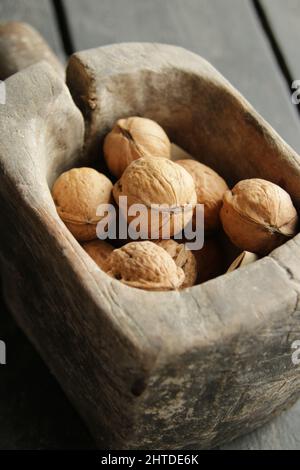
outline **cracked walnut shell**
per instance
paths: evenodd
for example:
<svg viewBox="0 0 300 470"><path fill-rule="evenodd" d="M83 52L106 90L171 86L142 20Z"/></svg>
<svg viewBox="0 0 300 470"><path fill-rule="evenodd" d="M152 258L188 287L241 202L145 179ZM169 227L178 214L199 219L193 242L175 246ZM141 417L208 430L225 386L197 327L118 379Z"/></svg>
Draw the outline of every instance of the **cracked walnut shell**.
<svg viewBox="0 0 300 470"><path fill-rule="evenodd" d="M96 214L97 209L99 205L111 202L112 184L110 180L104 175L91 168L81 167L83 168L74 168L61 174L56 181L52 189L52 194L58 214L75 238L80 241L88 241L97 238L96 231L96 226L100 219Z"/></svg>
<svg viewBox="0 0 300 470"><path fill-rule="evenodd" d="M178 266L183 269L185 276L184 282L181 287L182 288L190 287L194 285L196 281L197 277L197 262L195 256L192 251L187 249L184 244L179 243L174 240L170 239L171 240L162 240L157 243L160 247L164 248L170 255Z"/></svg>
<svg viewBox="0 0 300 470"><path fill-rule="evenodd" d="M279 186L263 179L247 179L239 182L232 190L225 193L221 213L221 217L224 229L226 233L233 243L242 250L247 251L261 255L267 254L296 234L298 222L298 217L297 212L288 193Z"/></svg>
<svg viewBox="0 0 300 470"><path fill-rule="evenodd" d="M131 117L123 119L119 119L112 130L106 136L103 149L106 162L111 173L119 179L124 171L131 162L139 158L148 156L170 158L171 154L171 145L167 135L163 129L154 121L146 118L138 117Z"/></svg>
<svg viewBox="0 0 300 470"><path fill-rule="evenodd" d="M115 185L113 189L113 193L115 200L119 205L119 196L127 196L127 202L128 208L134 204L140 204L146 207L148 211L148 218L141 230L144 235L148 235L151 238L160 238L163 228L166 228L166 220L161 218L162 214L170 218L169 222L170 230L167 236L171 236L183 229L191 219L193 215L193 211L197 200L193 178L184 168L169 160L164 158L147 157L136 160L127 168L120 179ZM136 216L128 216L129 221L133 220ZM157 230L154 229L154 221L157 221ZM158 206L165 205L164 211ZM151 227L155 230L151 232Z"/></svg>
<svg viewBox="0 0 300 470"><path fill-rule="evenodd" d="M204 204L204 228L206 232L216 231L220 224L220 211L222 206L222 202L225 192L229 189L224 179L216 173L213 169L197 161L190 159L186 159L184 160L178 160L176 163L184 167L192 176L194 180L197 197L197 204ZM195 213L193 220L195 226Z"/></svg>
<svg viewBox="0 0 300 470"><path fill-rule="evenodd" d="M183 270L177 265L167 251L150 241L144 241L140 242L131 242L120 248L113 251L107 261L107 274L116 279L129 286L145 290L162 291L172 290L180 288L184 281L185 277Z"/></svg>

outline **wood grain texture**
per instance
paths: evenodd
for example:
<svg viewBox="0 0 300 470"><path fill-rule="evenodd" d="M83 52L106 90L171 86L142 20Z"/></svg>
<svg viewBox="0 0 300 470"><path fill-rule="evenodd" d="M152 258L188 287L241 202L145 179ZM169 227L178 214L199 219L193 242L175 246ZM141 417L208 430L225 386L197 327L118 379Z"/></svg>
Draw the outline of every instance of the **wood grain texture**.
<svg viewBox="0 0 300 470"><path fill-rule="evenodd" d="M30 389L30 383L20 395L16 395L16 400L23 400L27 396L30 404L30 398L32 398L32 404L23 412L20 407L18 410L21 421L17 422L17 417L13 418L9 411L10 398L16 393L15 388L21 389L23 383L21 379L21 375L24 367L28 367L28 373L32 373L32 383L36 375L43 377L43 366L39 369L40 362L29 346L24 337L22 343L22 335L17 333L15 343L15 351L17 351L17 344L23 344L23 348L19 355L24 359L24 363L20 364L19 357L14 360L16 375L18 370L20 374L20 382L14 374L10 374L11 392L7 389L10 387L1 388L1 394L7 401L4 407L7 411L1 418L1 423L7 423L7 427L2 426L3 438L1 447L11 448L9 446L16 448L35 448L37 441L40 448L61 448L76 445L80 448L92 445L85 441L84 430L82 440L76 433L68 435L67 427L70 426L74 432L74 425L76 428L76 419L72 420L72 412L68 413L68 406L63 397L57 399L57 406L62 416L61 426L53 422L51 408L49 411L49 419L45 413L45 407L48 408L47 404L39 409L35 406L37 402L34 397L34 389ZM210 54L214 54L219 48L219 54L216 54L220 63L224 56L225 65L229 56L229 63L234 62L233 66L238 69L237 63L242 63L244 68L235 71L233 79L239 88L245 87L245 93L248 93L247 88L251 88L252 98L248 95L253 103L255 102L264 115L270 117L272 111L266 109L270 106L276 116L272 116L272 123L281 122L280 132L286 136L289 134L287 129L290 124L296 140L298 134L294 130L294 122L291 126L289 113L286 112L286 106L281 99L278 100L276 91L269 94L265 93L265 84L256 82L256 91L254 86L250 86L244 78L244 71L251 69L250 80L255 82L256 76L252 71L258 72L252 64L257 57L257 53L261 54L261 49L254 54L250 52L252 47L247 48L253 39L251 39L247 47L245 44L249 39L246 34L242 41L243 44L236 47L232 47L234 32L226 27L226 23L230 24L231 19L226 16L226 20L223 19L225 15L217 16L220 9L216 9L214 17L209 13L213 2L209 2L208 6L204 6L202 10L201 15L195 16L197 23L196 28L185 28L184 34L180 32L179 27L177 34L181 36L182 40L188 39L192 33L196 39L202 35L201 45L196 43L196 47L204 47L211 50ZM260 431L256 431L245 438L239 440L231 446L241 448L285 448L299 446L297 439L299 432L299 426L297 426L297 405L281 417L273 421ZM45 11L51 11L48 6L48 2L18 1L10 1L2 1L0 7L0 15L1 21L4 19L19 19L27 21L34 25L45 35L58 54L60 50L60 38L56 37L55 28L49 18ZM81 30L81 36L78 40L84 41L89 39L91 34L97 34L98 36L103 33L102 29L108 24L106 21L101 22L99 18L104 12L99 12L99 10L106 2L95 2L95 10L93 10L87 2L86 8L91 8L85 12L80 11L80 5L74 6L74 0L73 1L73 19L77 9L87 27ZM161 21L163 27L159 31L155 31L155 40L166 27L168 20L173 15L162 15L163 4L160 9L160 15L154 8L154 13L156 12L155 22L150 23L153 31L157 22ZM205 41L204 32L209 28L205 23L202 27L201 22L206 23L201 18L215 19L209 23L217 25L216 28L211 27L211 38L214 43L209 44L202 46L204 39ZM43 387L45 390L45 403L53 398L55 394L55 385L51 388L46 377L46 371L44 371L45 377L45 383L40 384L42 393ZM138 40L143 33L140 25L145 26L144 15L142 15L139 22L129 23L135 35L136 28L139 28L139 34L133 38ZM6 332L9 324L9 330L13 328L12 324L6 316L1 316L0 334ZM230 47L226 47L229 41L224 41L224 45L215 39L218 34L219 29L226 32L230 39ZM113 13L116 19L122 17L125 31L121 40L124 40L129 33L126 29L127 21L122 11L122 15L118 16L118 10L113 9ZM107 35L115 34L117 37L119 33L119 24L117 28L107 28ZM239 60L235 59L235 54L237 54L237 49L246 51L246 55ZM271 83L271 90L275 88L274 79L279 71L275 71L274 76L269 78L268 87ZM184 11L180 8L175 8L175 26L178 19L176 16L179 12L179 20ZM91 31L91 25L93 22L93 18L97 18L98 23L97 30ZM188 10L184 15L186 22L193 21L190 17ZM232 66L227 65L228 73L224 70L228 77ZM26 359L26 351L32 351L32 357L29 352L27 361ZM57 436L57 428L64 428ZM8 375L8 370L0 369L1 377L4 370ZM243 27L244 22L240 17L238 20ZM56 412L54 403L53 414L57 415L57 409ZM168 40L168 34L166 34L166 42L172 42ZM99 40L91 45L99 45ZM146 39L151 39L151 30L149 35ZM298 144L290 141L296 148ZM270 59L267 57L266 61L268 65ZM48 386L51 390L51 394L47 396L49 392ZM94 14L88 17L90 11ZM262 64L264 58L260 56ZM39 422L42 415L42 420L44 423ZM80 426L78 423L78 429L80 434ZM174 32L175 36L177 28L175 27ZM245 65L245 56L248 63ZM65 420L62 418L66 412ZM10 336L5 333L5 338ZM201 34L201 28L205 29ZM8 343L12 345L12 339ZM171 30L166 28L167 33ZM111 12L106 8L108 14ZM241 85L243 79L245 84ZM258 33L259 38L262 33ZM279 80L275 78L275 83ZM0 385L4 385L3 380ZM35 364L38 364L35 370ZM53 381L49 378L51 384ZM32 414L29 412L32 408ZM190 48L189 44L185 45ZM99 24L101 27L99 32ZM256 95L257 99L253 99ZM284 126L286 128L283 133ZM14 404L14 408L18 405ZM68 424L72 421L72 425ZM138 2L141 4L145 2ZM19 370L17 367L19 363Z"/></svg>
<svg viewBox="0 0 300 470"><path fill-rule="evenodd" d="M300 402L298 401L297 403L278 417L275 418L261 428L228 444L223 446L224 449L233 450L299 450L300 448L299 430L300 414Z"/></svg>
<svg viewBox="0 0 300 470"><path fill-rule="evenodd" d="M1 0L0 5L0 22L13 21L20 21L28 23L39 31L53 50L64 63L65 60L65 55L63 49L60 35L54 13L52 2L51 0L41 0L37 1L33 0Z"/></svg>
<svg viewBox="0 0 300 470"><path fill-rule="evenodd" d="M0 449L50 449L73 448L94 448L95 444L72 406L61 390L57 382L51 374L29 341L16 325L12 317L8 312L1 295L0 304L0 337L7 344L7 365L0 367L0 419L1 423L0 444ZM51 1L17 0L2 0L0 4L0 22L15 20L28 22L40 31L63 62L65 57L56 23ZM7 59L6 55L1 61L1 69ZM9 290L15 289L13 284Z"/></svg>
<svg viewBox="0 0 300 470"><path fill-rule="evenodd" d="M99 269L75 241L57 216L48 186L57 173L79 161L80 138L81 118L64 85L45 63L28 68L6 80L9 109L1 110L0 186L2 215L7 221L1 232L2 269L7 301L19 323L33 342L87 423L99 446L111 448L170 448L215 446L265 423L269 418L294 401L299 393L300 375L291 363L290 342L299 332L299 288L295 281L299 276L299 236L270 256L242 270L181 292L155 293L134 290L110 278ZM145 57L152 47L158 57L152 63L152 72L156 67L157 83L147 82L152 91L152 103L161 96L165 77L161 70L161 60L168 51L168 67L189 68L186 79L192 76L194 85L205 83L203 76L227 98L231 95L228 105L235 115L237 103L248 111L249 131L254 138L265 139L279 171L292 180L300 171L290 166L291 151L278 137L209 65L184 50L154 46L128 46L129 57ZM98 50L94 55L108 75L103 75L103 89L114 89L120 73L123 81L130 80L130 100L137 106L141 96L133 93L134 74L116 60L120 47ZM44 121L45 103L54 108L50 118ZM8 126L11 119L16 120L21 133L17 134ZM245 172L255 164L251 159L240 163ZM109 106L101 112L112 113L116 109ZM270 177L272 169L265 168L265 178ZM34 131L38 123L40 131L37 135ZM29 127L28 116L34 116Z"/></svg>
<svg viewBox="0 0 300 470"><path fill-rule="evenodd" d="M199 53L212 62L235 85L294 148L299 152L299 124L281 73L275 62L271 49L250 2L232 1L166 1L162 2L125 0L102 1L88 0L83 7L80 1L64 0L67 9L73 37L77 49L93 47L118 41L138 40L155 41L177 44ZM292 27L298 20L298 1L263 0L263 2L280 45L284 45L283 51L295 78L300 74L296 72L298 52L297 45L298 27ZM271 425L255 433L254 442L251 435L238 443L242 447L255 442L256 448L264 448L267 442L275 448L285 448L288 438L280 440L287 429L288 423L284 416L276 420L276 432ZM289 430L292 442L296 442L300 430L296 420L291 420ZM276 19L279 24L272 17L272 11L276 13ZM277 432L278 438L274 440L270 433L274 436Z"/></svg>
<svg viewBox="0 0 300 470"><path fill-rule="evenodd" d="M300 208L300 193L298 173L300 169L300 159L297 153L283 141L240 94L206 61L197 55L178 47L147 43L124 43L119 45L102 47L76 53L70 58L67 68L67 83L76 103L83 113L86 123L85 144L87 153L100 157L101 150L104 136L121 117L136 115L147 117L156 121L166 130L171 140L182 147L189 153L214 169L231 185L248 177L263 177L267 174L269 180L280 185L290 193L296 206ZM281 158L285 159L285 166L281 167Z"/></svg>
<svg viewBox="0 0 300 470"><path fill-rule="evenodd" d="M261 5L263 8L279 47L280 48L293 80L300 80L300 60L299 46L300 34L299 30L300 8L300 2L297 0L287 0L283 1L277 0L260 0Z"/></svg>
<svg viewBox="0 0 300 470"><path fill-rule="evenodd" d="M76 51L118 42L137 41L151 41L179 45L199 54L208 60L236 86L251 103L271 124L290 145L300 152L300 137L298 117L296 111L290 101L287 88L267 40L250 1L238 0L166 0L162 1L158 0L87 0L83 3L79 0L64 0Z"/></svg>
<svg viewBox="0 0 300 470"><path fill-rule="evenodd" d="M26 23L13 21L0 23L0 79L3 80L23 69L38 62L43 60L49 63L60 76L64 79L65 75L65 70L58 58L51 49L40 34L36 30Z"/></svg>
<svg viewBox="0 0 300 470"><path fill-rule="evenodd" d="M0 314L0 338L5 341L7 348L7 364L0 367L0 418L1 422L0 435L0 450L61 449L84 449L95 448L95 445L86 428L71 405L44 363L28 340L15 323L6 308L1 303ZM14 290L14 284L9 289Z"/></svg>
<svg viewBox="0 0 300 470"><path fill-rule="evenodd" d="M7 365L0 367L0 419L1 423L0 438L0 449L29 449L94 448L95 444L78 416L60 388L58 384L29 341L16 325L11 315L9 314L2 298L0 298L0 338L5 341L7 348ZM63 62L65 58L51 0L1 0L0 5L0 22L15 20L28 22L40 32ZM0 68L4 65L2 60ZM14 285L9 289L13 291Z"/></svg>
<svg viewBox="0 0 300 470"><path fill-rule="evenodd" d="M61 391L59 387L47 369L42 363L37 353L16 326L12 318L8 314L1 298L0 336L7 346L7 365L0 367L0 412L1 420L0 445L2 449L62 448L82 447L86 448L95 446L84 426ZM8 275L3 274L2 280L6 287L7 303L11 303L14 292L16 279L12 279L10 285ZM32 122L32 117L36 118L34 109L31 107L32 116L27 112L28 127ZM0 202L1 219L3 222L3 198ZM44 113L50 112L49 103L45 103ZM32 83L31 102L35 94L34 83ZM20 102L22 100L22 87L18 90ZM63 124L63 117L57 120L57 125ZM75 125L75 132L80 136L80 129ZM27 108L28 102L23 100L23 108ZM18 124L14 131L18 134L20 130ZM8 102L12 96L8 91ZM57 131L53 127L53 132L57 135ZM18 120L23 113L18 113ZM2 268L5 261L1 259ZM7 255L10 249L6 246ZM81 139L83 129L81 124Z"/></svg>

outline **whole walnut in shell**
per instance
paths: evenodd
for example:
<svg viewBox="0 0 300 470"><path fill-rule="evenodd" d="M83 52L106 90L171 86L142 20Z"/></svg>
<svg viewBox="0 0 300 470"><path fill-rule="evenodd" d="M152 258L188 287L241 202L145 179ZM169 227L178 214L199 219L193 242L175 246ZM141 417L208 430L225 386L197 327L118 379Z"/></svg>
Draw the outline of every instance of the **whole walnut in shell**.
<svg viewBox="0 0 300 470"><path fill-rule="evenodd" d="M220 209L221 211L223 197L225 193L229 188L223 178L216 173L213 169L197 161L190 159L183 160L179 160L176 162L185 168L193 177L195 185L197 197L197 204L204 204L204 228L207 233L215 230L220 226ZM194 225L195 223L195 213L194 215Z"/></svg>
<svg viewBox="0 0 300 470"><path fill-rule="evenodd" d="M190 221L193 215L193 210L197 200L193 178L184 168L169 160L162 158L148 157L146 158L141 158L131 163L124 172L121 178L115 185L113 189L113 193L115 200L119 205L119 196L127 196L127 201L128 207L134 204L142 204L146 209L147 220L141 230L142 233L150 238L159 238L162 232L162 228L167 226L170 228L168 237L182 230L185 225ZM131 221L136 217L128 215L128 220ZM153 230L155 223L153 222L157 222L157 230ZM158 207L165 204L164 209Z"/></svg>
<svg viewBox="0 0 300 470"><path fill-rule="evenodd" d="M179 243L174 240L170 239L171 240L162 240L157 243L160 247L164 248L170 255L178 266L183 269L185 276L184 282L181 287L182 288L190 287L194 285L196 281L197 277L197 262L195 256L192 251L187 249L184 244Z"/></svg>
<svg viewBox="0 0 300 470"><path fill-rule="evenodd" d="M111 173L119 179L124 171L131 162L139 158L148 156L170 158L171 149L171 145L167 135L163 129L154 121L146 118L138 117L131 117L124 119L119 119L110 133L106 137L104 143L104 156L108 167Z"/></svg>
<svg viewBox="0 0 300 470"><path fill-rule="evenodd" d="M131 242L120 248L113 251L107 261L107 274L116 279L129 286L147 290L162 291L171 290L180 288L184 281L185 277L183 270L177 265L167 251L150 241L144 241L140 242Z"/></svg>
<svg viewBox="0 0 300 470"><path fill-rule="evenodd" d="M104 175L91 168L75 168L61 174L54 184L52 190L52 194L58 214L68 228L77 240L82 241L86 241L96 239L96 226L100 218L96 214L97 207L102 204L111 202L112 188L113 186L110 180Z"/></svg>
<svg viewBox="0 0 300 470"><path fill-rule="evenodd" d="M196 259L198 275L197 280L198 283L203 283L207 281L217 277L224 273L224 259L222 249L218 239L214 238L210 239L205 239L204 245L201 250L193 251L193 253Z"/></svg>
<svg viewBox="0 0 300 470"><path fill-rule="evenodd" d="M113 247L108 243L102 240L98 239L99 240L95 240L88 242L83 243L82 246L84 249L95 262L102 270L106 271L106 265L108 257L109 257L113 250Z"/></svg>
<svg viewBox="0 0 300 470"><path fill-rule="evenodd" d="M247 179L239 182L232 190L225 193L221 213L221 218L225 232L236 246L243 250L262 255L265 255L295 235L297 230L298 220L297 212L288 193L277 185L268 181L261 179Z"/></svg>

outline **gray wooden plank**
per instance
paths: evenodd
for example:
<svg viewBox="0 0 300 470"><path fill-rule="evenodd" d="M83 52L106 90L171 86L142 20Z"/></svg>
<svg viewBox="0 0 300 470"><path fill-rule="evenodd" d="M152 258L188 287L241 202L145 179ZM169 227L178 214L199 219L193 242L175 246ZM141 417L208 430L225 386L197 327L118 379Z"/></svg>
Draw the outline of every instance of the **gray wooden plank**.
<svg viewBox="0 0 300 470"><path fill-rule="evenodd" d="M37 449L85 449L94 447L91 437L75 411L61 390L58 384L27 339L17 326L3 304L0 302L0 340L5 341L7 352L7 365L0 365L0 450Z"/></svg>
<svg viewBox="0 0 300 470"><path fill-rule="evenodd" d="M65 60L65 53L64 55L61 39L56 20L52 2L51 0L1 0L0 5L0 22L8 21L10 20L27 22L38 30L46 40L60 59L64 62Z"/></svg>
<svg viewBox="0 0 300 470"><path fill-rule="evenodd" d="M16 325L6 308L0 293L0 339L5 342L7 350L7 365L0 365L0 449L58 449L93 448L94 444L85 426L36 352L25 336ZM0 21L16 20L28 22L38 30L47 40L58 56L65 58L52 7L52 2L47 0L0 0Z"/></svg>
<svg viewBox="0 0 300 470"><path fill-rule="evenodd" d="M263 31L251 2L246 0L163 0L103 0L99 1L95 0L64 0L76 51L110 43L128 41L151 41L176 44L187 48L205 57L214 65L233 83L286 140L291 145L300 153L300 138L298 117L295 108L289 100L286 83L279 70L268 41Z"/></svg>
<svg viewBox="0 0 300 470"><path fill-rule="evenodd" d="M80 50L116 42L133 41L152 41L176 44L187 48L205 57L223 73L248 99L285 139L291 145L300 152L300 140L299 125L297 113L289 98L286 84L251 2L244 0L187 0L183 2L179 0L150 0L146 1L136 0L87 0L83 3L79 0L63 0L68 14L72 35L76 50ZM223 447L235 449L271 449L300 448L299 436L300 432L300 401L294 407L262 428Z"/></svg>
<svg viewBox="0 0 300 470"><path fill-rule="evenodd" d="M300 80L300 55L299 48L300 32L299 28L300 12L300 0L259 0L270 25L275 38L279 46L292 77L293 80Z"/></svg>

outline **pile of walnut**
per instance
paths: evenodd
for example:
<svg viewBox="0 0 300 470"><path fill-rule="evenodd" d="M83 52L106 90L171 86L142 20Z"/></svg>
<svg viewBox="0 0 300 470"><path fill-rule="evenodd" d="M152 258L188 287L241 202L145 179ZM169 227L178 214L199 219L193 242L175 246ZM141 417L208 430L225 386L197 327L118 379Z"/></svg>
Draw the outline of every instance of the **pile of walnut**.
<svg viewBox="0 0 300 470"><path fill-rule="evenodd" d="M288 193L274 183L260 179L241 180L231 191L222 177L209 167L195 160L170 141L164 130L154 121L139 117L131 117L118 120L114 127L105 138L103 150L109 173L118 180L114 185L108 177L92 168L74 168L62 174L55 182L52 192L58 214L70 231L101 269L109 275L127 285L142 289L159 291L186 288L205 281L249 263L268 253L295 235L299 218ZM122 195L128 197L128 207L134 203L144 204L147 208L154 204L167 204L173 207L204 204L205 244L200 251L188 251L183 244L173 240L123 241L123 247L113 241L109 243L97 239L96 226L101 218L95 214L99 204L117 202ZM180 228L184 228L181 214L175 213L171 222L171 237ZM185 219L185 224L195 215L192 209ZM158 225L158 236L161 229Z"/></svg>

